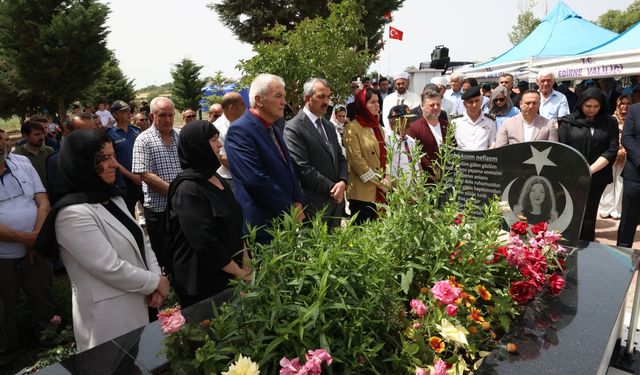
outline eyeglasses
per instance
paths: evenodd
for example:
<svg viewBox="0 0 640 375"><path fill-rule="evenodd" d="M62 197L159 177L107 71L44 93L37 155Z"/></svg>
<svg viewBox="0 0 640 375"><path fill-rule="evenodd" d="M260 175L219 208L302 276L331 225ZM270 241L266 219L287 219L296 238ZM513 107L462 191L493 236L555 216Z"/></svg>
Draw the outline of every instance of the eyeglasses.
<svg viewBox="0 0 640 375"><path fill-rule="evenodd" d="M506 98L502 97L504 98L495 98L493 101L493 103L500 103L506 101Z"/></svg>
<svg viewBox="0 0 640 375"><path fill-rule="evenodd" d="M194 114L192 115L186 115L183 117L188 118L194 118L197 116Z"/></svg>
<svg viewBox="0 0 640 375"><path fill-rule="evenodd" d="M0 203L14 199L21 196L25 195L24 189L23 188L18 178L9 171L8 175L11 176L19 188L20 189L20 193L16 194L11 194L13 195L8 194L10 190L16 190L7 188L7 183L8 185L9 181L2 181L4 188L0 190ZM5 196L6 193L7 195Z"/></svg>
<svg viewBox="0 0 640 375"><path fill-rule="evenodd" d="M137 121L142 122L146 122L149 120L146 118L138 118Z"/></svg>

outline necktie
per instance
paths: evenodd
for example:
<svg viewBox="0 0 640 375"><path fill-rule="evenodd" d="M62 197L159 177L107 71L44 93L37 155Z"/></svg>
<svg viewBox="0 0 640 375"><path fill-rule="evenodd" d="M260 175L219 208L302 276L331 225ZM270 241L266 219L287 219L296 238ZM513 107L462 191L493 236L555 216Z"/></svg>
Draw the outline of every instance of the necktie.
<svg viewBox="0 0 640 375"><path fill-rule="evenodd" d="M284 154L279 142L275 134L275 132L273 128L273 126L269 126L267 129L278 150L283 160L285 160Z"/></svg>
<svg viewBox="0 0 640 375"><path fill-rule="evenodd" d="M324 129L322 125L322 121L321 118L317 118L315 123L316 125L317 130L320 134L323 140L327 143L328 143L328 139L324 131Z"/></svg>

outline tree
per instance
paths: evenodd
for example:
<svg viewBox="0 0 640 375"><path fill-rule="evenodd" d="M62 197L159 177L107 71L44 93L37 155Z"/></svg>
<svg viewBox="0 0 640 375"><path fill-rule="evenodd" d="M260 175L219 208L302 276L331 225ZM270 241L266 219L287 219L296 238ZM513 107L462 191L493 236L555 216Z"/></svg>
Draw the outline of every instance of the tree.
<svg viewBox="0 0 640 375"><path fill-rule="evenodd" d="M624 11L616 10L612 9L607 11L598 18L597 23L601 26L617 33L621 33L625 31L630 27L640 20L640 0L636 0Z"/></svg>
<svg viewBox="0 0 640 375"><path fill-rule="evenodd" d="M14 115L19 116L21 124L25 120L28 115L41 111L43 107L50 107L52 103L42 95L38 95L30 89L25 88L25 86L18 77L15 69L4 58L0 57L0 118L8 119Z"/></svg>
<svg viewBox="0 0 640 375"><path fill-rule="evenodd" d="M241 41L252 44L274 40L272 34L265 32L272 29L277 25L281 25L287 30L292 30L306 18L312 19L318 17L326 18L330 15L329 5L342 2L343 0L328 1L282 0L267 2L260 0L223 0L218 3L212 3L207 6L217 13L222 23L230 29ZM384 26L391 21L384 16L400 8L405 0L358 0L358 3L364 6L366 16L359 20L363 26L363 37L353 46L359 49L366 49L371 53L375 55L379 52L382 46L381 42ZM324 48L329 48L332 44L327 44Z"/></svg>
<svg viewBox="0 0 640 375"><path fill-rule="evenodd" d="M516 24L512 27L512 31L508 35L510 42L514 45L516 45L526 38L540 24L541 20L534 15L532 11L538 1L535 0L521 0L519 5L520 9L520 13L517 18Z"/></svg>
<svg viewBox="0 0 640 375"><path fill-rule="evenodd" d="M87 104L91 104L95 105L102 100L108 105L117 100L122 100L128 103L135 98L135 93L133 84L133 80L128 79L121 70L119 66L119 62L111 50L109 53L109 57L104 63L100 74L98 78L85 92L83 96L83 101Z"/></svg>
<svg viewBox="0 0 640 375"><path fill-rule="evenodd" d="M196 109L199 108L199 102L202 96L201 90L205 83L199 77L202 66L195 64L192 60L185 58L179 63L175 65L175 69L171 71L173 79L172 99L177 109L182 110L188 108Z"/></svg>
<svg viewBox="0 0 640 375"><path fill-rule="evenodd" d="M109 10L108 6L93 0L58 0L40 1L18 0L0 0L0 45L1 53L14 71L22 89L28 89L37 94L52 98L56 103L59 114L63 119L66 115L66 103L75 99L97 78L103 64L108 55L106 44L107 29L105 23Z"/></svg>
<svg viewBox="0 0 640 375"><path fill-rule="evenodd" d="M294 111L303 103L302 88L305 81L312 77L321 77L329 80L336 103L342 100L348 95L348 84L353 76L363 75L374 58L370 53L352 47L362 37L364 30L361 20L364 15L364 8L358 0L343 0L342 2L329 4L330 12L328 18L304 19L291 30L279 24L267 32L272 42L264 42L256 44L253 49L256 55L250 59L241 61L237 67L246 73L242 83L246 86L259 73L271 73L283 77L287 86L287 99L292 105Z"/></svg>
<svg viewBox="0 0 640 375"><path fill-rule="evenodd" d="M224 76L224 73L221 71L216 71L214 76L210 76L205 78L205 80L206 84L210 84L218 88L221 88L225 86L234 82L234 80L230 78Z"/></svg>

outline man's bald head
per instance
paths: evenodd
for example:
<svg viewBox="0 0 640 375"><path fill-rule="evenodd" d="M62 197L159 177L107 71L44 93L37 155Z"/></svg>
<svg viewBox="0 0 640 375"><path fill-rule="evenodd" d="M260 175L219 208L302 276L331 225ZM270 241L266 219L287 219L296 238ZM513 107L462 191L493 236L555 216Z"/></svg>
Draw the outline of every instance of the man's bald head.
<svg viewBox="0 0 640 375"><path fill-rule="evenodd" d="M209 111L209 116L208 118L209 122L213 123L214 122L224 113L222 105L218 103L215 103L210 106Z"/></svg>
<svg viewBox="0 0 640 375"><path fill-rule="evenodd" d="M229 92L224 95L222 99L221 106L224 112L225 116L231 122L235 121L238 118L245 112L246 106L244 100L240 94L236 92Z"/></svg>

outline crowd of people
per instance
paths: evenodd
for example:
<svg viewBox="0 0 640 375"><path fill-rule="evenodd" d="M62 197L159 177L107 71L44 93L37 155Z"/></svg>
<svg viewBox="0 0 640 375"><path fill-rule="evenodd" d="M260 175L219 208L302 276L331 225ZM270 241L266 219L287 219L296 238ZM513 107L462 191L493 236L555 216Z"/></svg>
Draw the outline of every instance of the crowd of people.
<svg viewBox="0 0 640 375"><path fill-rule="evenodd" d="M596 87L584 82L572 89L556 85L552 72L542 70L537 76L537 89L515 83L512 74L502 74L496 88L452 73L448 78L436 77L418 94L409 91L409 76L405 72L392 79L357 79L350 83L351 94L345 103L333 103L328 80L313 77L303 85L304 106L290 119L284 120L287 101L285 81L276 75L261 74L250 83L248 104L238 93L228 93L209 109L209 119L198 121L196 111L186 108L180 113L185 123L181 130L174 127L175 107L168 97L156 97L136 111L135 104L117 100L107 109L103 102L96 111L74 109L59 128L44 116L33 116L21 125L22 138L14 148L5 131L0 132L0 355L4 357L15 349L17 288L25 289L37 328L45 327L55 312L51 293L52 265L48 259L61 259L71 282L74 332L79 351L84 351L149 322L153 309L163 304L172 287L184 307L226 289L233 278L251 280L250 253L244 239L255 227L255 241L267 244L271 239L268 229L273 220L291 211L298 222L307 222L319 216L330 230L338 230L348 213L356 225L378 218L378 206L400 178L416 173L425 173L429 182L441 180L438 152L449 136L458 150L482 150L536 140L560 142L575 148L589 162L592 178L580 238L594 241L596 215L621 218L617 244L631 248L640 213L640 103L640 86L632 87L629 94L618 93L614 80L601 79ZM549 184L543 176L528 179L517 206L532 224L557 215ZM151 246L145 244L145 229Z"/></svg>

